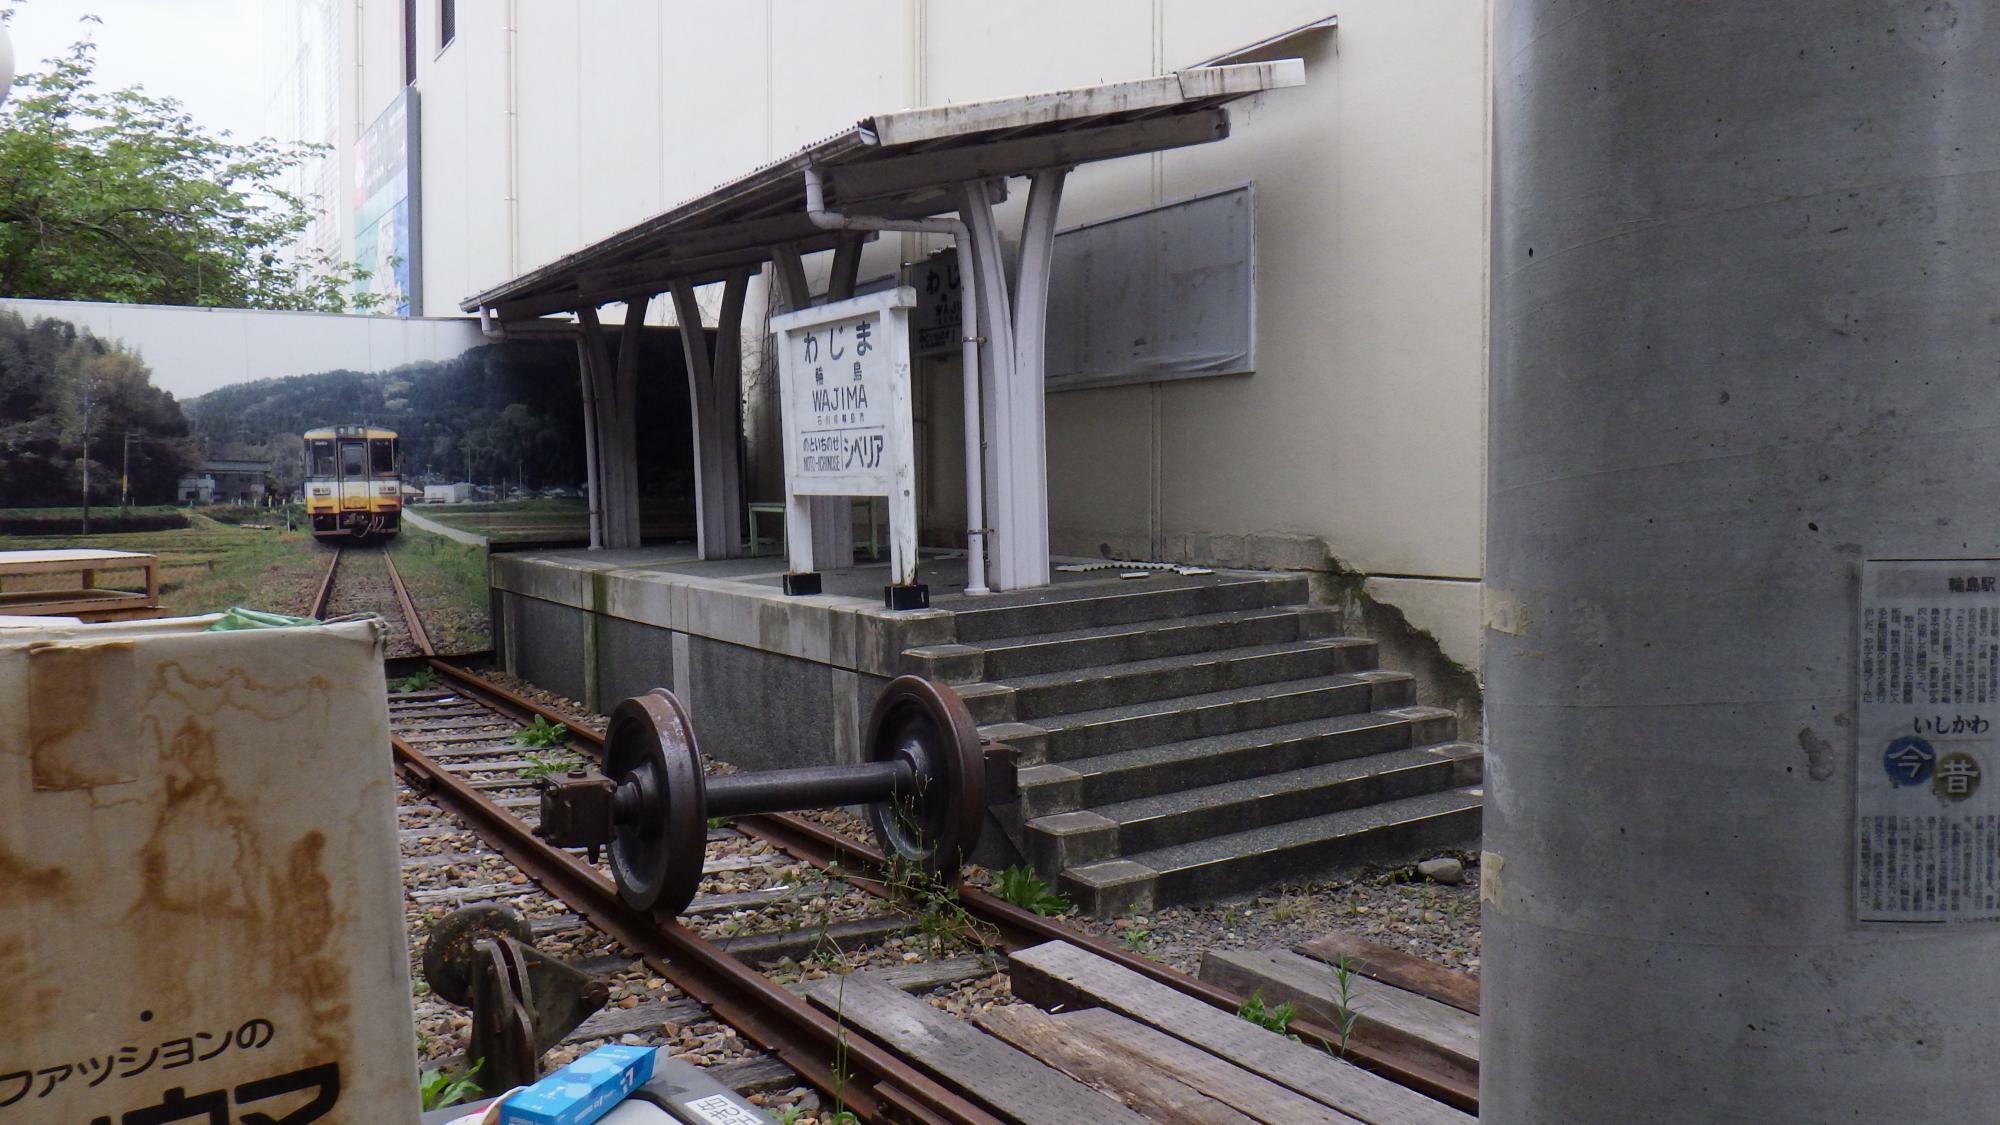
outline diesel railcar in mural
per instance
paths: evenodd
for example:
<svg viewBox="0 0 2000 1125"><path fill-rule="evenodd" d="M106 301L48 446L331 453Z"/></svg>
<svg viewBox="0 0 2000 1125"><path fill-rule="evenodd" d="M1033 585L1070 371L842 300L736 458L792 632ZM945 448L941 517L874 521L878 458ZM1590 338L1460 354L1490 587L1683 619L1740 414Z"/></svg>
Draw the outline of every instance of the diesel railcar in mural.
<svg viewBox="0 0 2000 1125"><path fill-rule="evenodd" d="M310 430L304 434L306 474L303 489L306 510L314 537L324 540L360 540L392 537L399 531L402 500L399 472L400 451L396 432L367 426L348 425Z"/></svg>

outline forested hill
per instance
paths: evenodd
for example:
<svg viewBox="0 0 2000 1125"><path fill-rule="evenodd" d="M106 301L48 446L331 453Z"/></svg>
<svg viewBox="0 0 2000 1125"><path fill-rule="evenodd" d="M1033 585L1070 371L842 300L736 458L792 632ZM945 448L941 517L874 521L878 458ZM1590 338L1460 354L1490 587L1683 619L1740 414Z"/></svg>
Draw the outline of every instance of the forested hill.
<svg viewBox="0 0 2000 1125"><path fill-rule="evenodd" d="M583 483L582 415L576 353L573 343L509 341L477 347L451 360L421 363L379 372L341 370L247 382L220 388L183 404L194 436L215 456L269 457L280 484L296 483L300 475L300 434L307 429L340 424L369 424L394 429L402 438L404 476L525 485L530 488ZM641 378L640 415L686 425L685 383L675 341L648 336L645 367L666 377ZM642 457L642 475L657 484L676 474L666 463L650 467Z"/></svg>

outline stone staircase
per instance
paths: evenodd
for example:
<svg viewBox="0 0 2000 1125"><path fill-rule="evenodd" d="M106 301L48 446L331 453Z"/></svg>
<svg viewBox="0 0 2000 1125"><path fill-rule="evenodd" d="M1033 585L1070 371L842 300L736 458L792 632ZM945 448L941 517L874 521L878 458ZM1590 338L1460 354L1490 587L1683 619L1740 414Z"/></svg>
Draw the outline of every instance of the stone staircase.
<svg viewBox="0 0 2000 1125"><path fill-rule="evenodd" d="M987 736L1021 748L1018 840L1031 862L1089 913L1103 916L1228 895L1362 861L1415 858L1426 849L1477 839L1481 814L1481 749L1456 739L1456 717L1448 710L1416 706L1412 676L1379 669L1373 641L1339 635L1339 613L1309 604L1306 580L1280 574L1148 578L1143 584L1099 582L953 602L957 642L906 649L906 668L954 684Z"/></svg>

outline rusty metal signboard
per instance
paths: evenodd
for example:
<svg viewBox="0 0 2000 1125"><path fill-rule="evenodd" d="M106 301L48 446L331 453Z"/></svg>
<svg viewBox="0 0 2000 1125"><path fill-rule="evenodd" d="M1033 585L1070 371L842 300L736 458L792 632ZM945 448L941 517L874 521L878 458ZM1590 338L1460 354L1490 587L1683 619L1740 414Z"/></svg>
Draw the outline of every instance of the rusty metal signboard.
<svg viewBox="0 0 2000 1125"><path fill-rule="evenodd" d="M2000 763L2000 560L1974 560L1870 560L1863 563L1857 668L1859 674L1855 838L1856 919L1865 922L1951 922L2000 920L2000 780L1991 776Z"/></svg>
<svg viewBox="0 0 2000 1125"><path fill-rule="evenodd" d="M893 582L901 586L915 582L916 539L914 447L910 400L909 312L916 303L916 292L904 286L771 318L778 358L787 499L787 552L793 573L814 571L806 496L887 497Z"/></svg>
<svg viewBox="0 0 2000 1125"><path fill-rule="evenodd" d="M418 1102L395 819L378 627L372 623L207 633L212 617L0 630L0 938L0 1125L414 1121Z"/></svg>

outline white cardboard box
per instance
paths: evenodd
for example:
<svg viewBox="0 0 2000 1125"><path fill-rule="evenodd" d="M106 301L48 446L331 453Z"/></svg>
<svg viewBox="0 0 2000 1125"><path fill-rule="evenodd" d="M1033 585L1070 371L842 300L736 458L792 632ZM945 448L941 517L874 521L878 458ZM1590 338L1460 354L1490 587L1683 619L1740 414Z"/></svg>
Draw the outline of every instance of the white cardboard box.
<svg viewBox="0 0 2000 1125"><path fill-rule="evenodd" d="M181 1120L400 1123L420 1117L380 640L373 623L205 633L210 617L0 631L0 1099L0 1125Z"/></svg>

